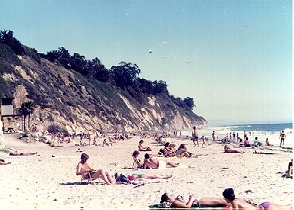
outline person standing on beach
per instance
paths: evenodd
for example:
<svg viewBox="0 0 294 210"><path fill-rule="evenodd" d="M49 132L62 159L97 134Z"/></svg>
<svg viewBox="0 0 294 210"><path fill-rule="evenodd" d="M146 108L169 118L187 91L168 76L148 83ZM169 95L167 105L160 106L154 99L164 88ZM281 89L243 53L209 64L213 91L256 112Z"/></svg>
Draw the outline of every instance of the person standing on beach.
<svg viewBox="0 0 294 210"><path fill-rule="evenodd" d="M199 148L198 136L198 133L196 127L196 126L193 127L192 136L192 140L194 144L194 148L196 146L196 142L195 144L196 141Z"/></svg>
<svg viewBox="0 0 294 210"><path fill-rule="evenodd" d="M216 141L215 140L215 131L213 131L212 134L212 142Z"/></svg>
<svg viewBox="0 0 294 210"><path fill-rule="evenodd" d="M284 147L284 141L286 137L286 135L283 129L282 132L280 134L280 141L281 139L280 144L280 148L282 145L282 143Z"/></svg>

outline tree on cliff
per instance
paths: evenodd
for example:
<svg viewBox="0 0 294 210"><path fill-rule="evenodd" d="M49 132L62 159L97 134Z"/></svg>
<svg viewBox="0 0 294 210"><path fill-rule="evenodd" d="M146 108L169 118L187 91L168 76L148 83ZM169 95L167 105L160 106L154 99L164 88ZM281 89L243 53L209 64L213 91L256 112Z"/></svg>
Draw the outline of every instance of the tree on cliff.
<svg viewBox="0 0 294 210"><path fill-rule="evenodd" d="M28 121L28 125L30 128L30 115L33 113L36 106L35 106L34 102L30 101L22 103L20 110L19 110L21 114L24 118L24 131L26 131L26 120L27 116L29 116Z"/></svg>
<svg viewBox="0 0 294 210"><path fill-rule="evenodd" d="M5 44L11 47L12 50L18 55L22 55L24 53L24 49L20 41L16 39L13 35L13 31L2 30L4 31L0 31L0 42Z"/></svg>

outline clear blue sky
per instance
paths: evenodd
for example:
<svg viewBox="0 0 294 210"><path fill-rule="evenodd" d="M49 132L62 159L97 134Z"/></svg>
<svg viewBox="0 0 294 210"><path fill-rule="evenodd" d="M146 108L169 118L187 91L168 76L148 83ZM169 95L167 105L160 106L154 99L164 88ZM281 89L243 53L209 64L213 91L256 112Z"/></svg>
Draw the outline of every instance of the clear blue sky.
<svg viewBox="0 0 294 210"><path fill-rule="evenodd" d="M177 0L28 0L0 0L0 30L6 29L14 31L14 35L24 44L41 52L46 52L62 46L69 50L71 54L77 52L89 59L98 57L107 68L124 61L137 64L141 70L139 77L151 80L163 80L167 82L170 93L178 97L193 97L196 105L195 113L207 119L210 124L238 122L292 122L292 22L292 2L288 0Z"/></svg>

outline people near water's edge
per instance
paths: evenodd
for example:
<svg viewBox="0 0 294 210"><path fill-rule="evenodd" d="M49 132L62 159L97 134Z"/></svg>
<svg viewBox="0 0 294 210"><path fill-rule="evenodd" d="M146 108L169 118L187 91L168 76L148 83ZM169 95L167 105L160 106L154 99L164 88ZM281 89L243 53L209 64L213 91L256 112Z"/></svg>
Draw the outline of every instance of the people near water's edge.
<svg viewBox="0 0 294 210"><path fill-rule="evenodd" d="M232 209L236 210L243 209L257 209L256 206L255 206L248 202L243 199L237 198L235 196L234 189L232 188L228 188L223 191L223 196L227 203L231 204L232 208ZM280 205L276 204L266 201L267 202L263 202L257 206L262 210L272 210L279 209L288 210L292 209L291 205Z"/></svg>
<svg viewBox="0 0 294 210"><path fill-rule="evenodd" d="M269 140L270 139L266 138L266 142L265 145L268 146L273 146L273 144L271 144L270 145Z"/></svg>
<svg viewBox="0 0 294 210"><path fill-rule="evenodd" d="M205 136L203 136L201 137L202 143L202 147L205 147L203 146L207 147L206 140Z"/></svg>
<svg viewBox="0 0 294 210"><path fill-rule="evenodd" d="M173 168L178 166L179 165L172 162L168 162L161 160L158 161L157 159L153 158L151 154L146 153L145 156L144 163L144 167L145 169L149 167L150 169L154 169L169 168Z"/></svg>
<svg viewBox="0 0 294 210"><path fill-rule="evenodd" d="M258 139L258 137L255 137L253 145L256 147L262 146L262 144Z"/></svg>
<svg viewBox="0 0 294 210"><path fill-rule="evenodd" d="M11 162L7 162L3 159L0 159L0 165L6 165L11 164Z"/></svg>
<svg viewBox="0 0 294 210"><path fill-rule="evenodd" d="M224 153L243 153L237 150L232 149L227 145L225 145L224 148Z"/></svg>
<svg viewBox="0 0 294 210"><path fill-rule="evenodd" d="M114 177L109 174L108 172L103 169L99 169L97 170L93 169L88 165L87 161L89 158L88 154L84 153L82 153L81 156L81 160L78 164L76 170L76 175L81 175L83 179L89 179L94 180L98 178L100 178L106 182L106 184L110 185L115 183L115 181Z"/></svg>
<svg viewBox="0 0 294 210"><path fill-rule="evenodd" d="M212 134L212 142L216 141L215 140L215 131L213 131Z"/></svg>
<svg viewBox="0 0 294 210"><path fill-rule="evenodd" d="M182 195L176 196L166 193L164 193L161 197L160 206L165 207L172 206L170 207L186 208L190 208L193 204L193 207L223 207L227 206L227 202L224 199L220 198L213 198L207 197L197 198L193 195L190 195L188 199L185 199ZM165 205L167 203L170 205Z"/></svg>
<svg viewBox="0 0 294 210"><path fill-rule="evenodd" d="M281 148L283 144L284 147L284 142L286 138L286 135L283 129L280 134L280 146Z"/></svg>
<svg viewBox="0 0 294 210"><path fill-rule="evenodd" d="M248 137L246 135L244 142L244 147L251 147L252 146L249 141Z"/></svg>
<svg viewBox="0 0 294 210"><path fill-rule="evenodd" d="M151 148L149 147L144 147L143 145L144 141L142 140L139 141L138 150L141 151L151 151Z"/></svg>
<svg viewBox="0 0 294 210"><path fill-rule="evenodd" d="M199 147L198 136L198 134L196 126L193 127L192 136L192 140L194 144L194 146L196 146L196 142L198 147Z"/></svg>

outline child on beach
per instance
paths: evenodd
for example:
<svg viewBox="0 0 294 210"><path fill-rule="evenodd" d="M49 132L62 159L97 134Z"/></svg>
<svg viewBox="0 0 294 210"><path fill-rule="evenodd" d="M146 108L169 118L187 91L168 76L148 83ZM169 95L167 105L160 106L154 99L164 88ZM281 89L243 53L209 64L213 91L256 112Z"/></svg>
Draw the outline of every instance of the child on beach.
<svg viewBox="0 0 294 210"><path fill-rule="evenodd" d="M106 183L108 185L114 184L115 182L115 181L114 177L110 175L107 171L104 171L104 169L100 169L96 170L91 168L88 164L87 161L89 158L89 157L86 153L82 153L81 156L81 160L78 164L76 170L76 175L81 175L83 179L89 179L94 180L98 178L102 178Z"/></svg>

